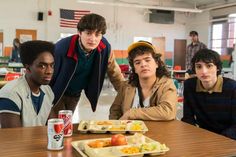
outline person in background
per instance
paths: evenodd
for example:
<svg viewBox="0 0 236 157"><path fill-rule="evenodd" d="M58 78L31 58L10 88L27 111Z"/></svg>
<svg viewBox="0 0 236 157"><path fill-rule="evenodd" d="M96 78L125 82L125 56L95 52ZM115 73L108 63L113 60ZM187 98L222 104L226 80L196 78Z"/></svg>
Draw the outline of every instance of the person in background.
<svg viewBox="0 0 236 157"><path fill-rule="evenodd" d="M13 45L12 52L10 60L12 62L21 62L19 51L20 44L20 40L17 38L16 37L13 41Z"/></svg>
<svg viewBox="0 0 236 157"><path fill-rule="evenodd" d="M176 115L177 94L175 86L165 65L161 59L161 54L156 53L156 50L152 44L145 41L140 41L130 45L128 48L128 57L132 72L130 73L129 81L124 84L120 89L110 109L109 119L131 119L154 120L171 120L175 119Z"/></svg>
<svg viewBox="0 0 236 157"><path fill-rule="evenodd" d="M202 49L195 54L191 62L192 64L192 69L196 74L197 77L186 80L184 84L184 109L182 121L199 127L228 137L236 140L236 81L221 76L222 64L220 57L218 53L212 50L206 49Z"/></svg>
<svg viewBox="0 0 236 157"><path fill-rule="evenodd" d="M189 34L190 38L191 36L191 40L192 42L187 46L186 57L186 66L187 74L186 78L193 76L194 76L194 73L191 69L191 60L196 52L202 49L204 49L208 47L203 43L199 41L198 32L195 31L191 31Z"/></svg>
<svg viewBox="0 0 236 157"><path fill-rule="evenodd" d="M116 90L118 90L124 78L118 65L115 60L114 54L112 53L110 44L103 36L106 32L106 22L103 16L91 13L82 17L77 26L78 34L65 38L56 43L55 54L55 71L52 80L50 84L52 88L55 95L53 111L51 114L51 117L56 117L59 110L70 110L74 111L77 105L81 95L81 91L84 90L87 97L91 104L92 110L95 111L96 109L97 103L103 84L106 72Z"/></svg>
<svg viewBox="0 0 236 157"><path fill-rule="evenodd" d="M0 124L2 128L21 127L38 126L45 125L47 121L51 109L53 105L52 102L54 98L54 94L49 85L48 85L52 77L54 68L54 44L44 41L35 40L26 42L20 45L20 55L22 63L26 69L26 74L17 79L9 82L0 90Z"/></svg>

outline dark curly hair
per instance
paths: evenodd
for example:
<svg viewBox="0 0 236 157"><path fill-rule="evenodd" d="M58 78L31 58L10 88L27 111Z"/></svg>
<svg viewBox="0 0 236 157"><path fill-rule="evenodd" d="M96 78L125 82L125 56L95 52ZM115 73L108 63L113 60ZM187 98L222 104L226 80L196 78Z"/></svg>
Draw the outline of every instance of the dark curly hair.
<svg viewBox="0 0 236 157"><path fill-rule="evenodd" d="M78 22L77 27L78 31L82 32L83 31L88 30L100 32L100 30L103 35L107 32L106 31L107 28L105 18L97 14L91 13L93 14L88 14L82 17L80 21Z"/></svg>
<svg viewBox="0 0 236 157"><path fill-rule="evenodd" d="M161 54L155 53L153 49L145 46L140 46L135 48L129 52L128 57L129 63L131 67L131 73L129 77L129 83L133 85L134 86L138 87L139 81L138 75L135 73L134 62L133 62L135 57L141 55L150 53L156 62L158 66L158 68L156 70L156 76L160 78L163 76L169 77L169 78L171 77L170 73L167 68L163 61L161 59Z"/></svg>
<svg viewBox="0 0 236 157"><path fill-rule="evenodd" d="M30 41L24 42L24 43L20 45L20 51L19 49L20 55L20 57L23 65L32 65L32 64L37 58L40 54L46 51L49 52L54 56L54 49L55 47L53 43L45 41L37 40L32 40L34 41Z"/></svg>
<svg viewBox="0 0 236 157"><path fill-rule="evenodd" d="M207 63L214 63L212 64L216 65L217 69L217 75L220 75L222 70L222 63L220 59L220 55L215 51L208 49L202 49L198 51L193 57L191 61L192 66L192 70L195 74L196 73L195 68L195 63L201 61Z"/></svg>

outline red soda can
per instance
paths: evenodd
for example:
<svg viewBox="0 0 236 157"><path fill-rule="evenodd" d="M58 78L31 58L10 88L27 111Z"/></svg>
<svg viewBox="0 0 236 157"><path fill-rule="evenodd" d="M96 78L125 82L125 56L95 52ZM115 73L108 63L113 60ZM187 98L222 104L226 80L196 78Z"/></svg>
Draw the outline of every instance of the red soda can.
<svg viewBox="0 0 236 157"><path fill-rule="evenodd" d="M72 111L70 110L60 110L58 116L58 118L60 118L64 120L64 137L67 137L72 135L73 131L72 116Z"/></svg>
<svg viewBox="0 0 236 157"><path fill-rule="evenodd" d="M63 136L64 138L63 133L64 123L63 119L60 119L56 118L54 119L49 119L48 122L47 131L48 129L48 143L47 148L50 150L59 150L63 149L64 145L63 143L64 141Z"/></svg>

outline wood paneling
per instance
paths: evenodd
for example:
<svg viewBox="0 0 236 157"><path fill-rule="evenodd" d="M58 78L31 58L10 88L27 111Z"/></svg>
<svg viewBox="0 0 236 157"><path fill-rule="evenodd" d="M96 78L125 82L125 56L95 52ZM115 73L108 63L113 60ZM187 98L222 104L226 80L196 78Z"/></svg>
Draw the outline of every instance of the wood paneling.
<svg viewBox="0 0 236 157"><path fill-rule="evenodd" d="M2 55L7 56L11 56L12 51L12 47L5 47L4 50L4 54Z"/></svg>
<svg viewBox="0 0 236 157"><path fill-rule="evenodd" d="M0 42L4 43L3 42L3 32L0 32Z"/></svg>
<svg viewBox="0 0 236 157"><path fill-rule="evenodd" d="M20 40L20 42L24 42L26 38L26 36L30 37L32 41L33 40L36 40L37 38L37 30L32 30L20 29L16 29L16 38L19 38Z"/></svg>
<svg viewBox="0 0 236 157"><path fill-rule="evenodd" d="M5 55L3 54L4 52L3 45L4 47L3 40L3 32L0 32L0 56Z"/></svg>

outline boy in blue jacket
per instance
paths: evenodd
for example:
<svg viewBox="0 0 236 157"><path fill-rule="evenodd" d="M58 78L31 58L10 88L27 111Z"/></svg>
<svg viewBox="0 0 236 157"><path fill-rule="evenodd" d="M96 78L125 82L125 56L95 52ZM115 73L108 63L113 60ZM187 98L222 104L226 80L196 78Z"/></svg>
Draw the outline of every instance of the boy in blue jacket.
<svg viewBox="0 0 236 157"><path fill-rule="evenodd" d="M89 14L82 17L77 26L78 34L65 38L56 43L55 54L55 69L53 78L50 84L55 95L53 111L51 115L53 117L57 115L59 110L65 109L74 111L80 98L81 92L83 89L87 97L91 104L92 110L95 111L97 103L103 84L106 72L116 90L118 89L121 83L124 79L119 67L115 60L113 53L111 51L111 47L109 43L103 36L106 32L106 23L104 17L96 14Z"/></svg>

